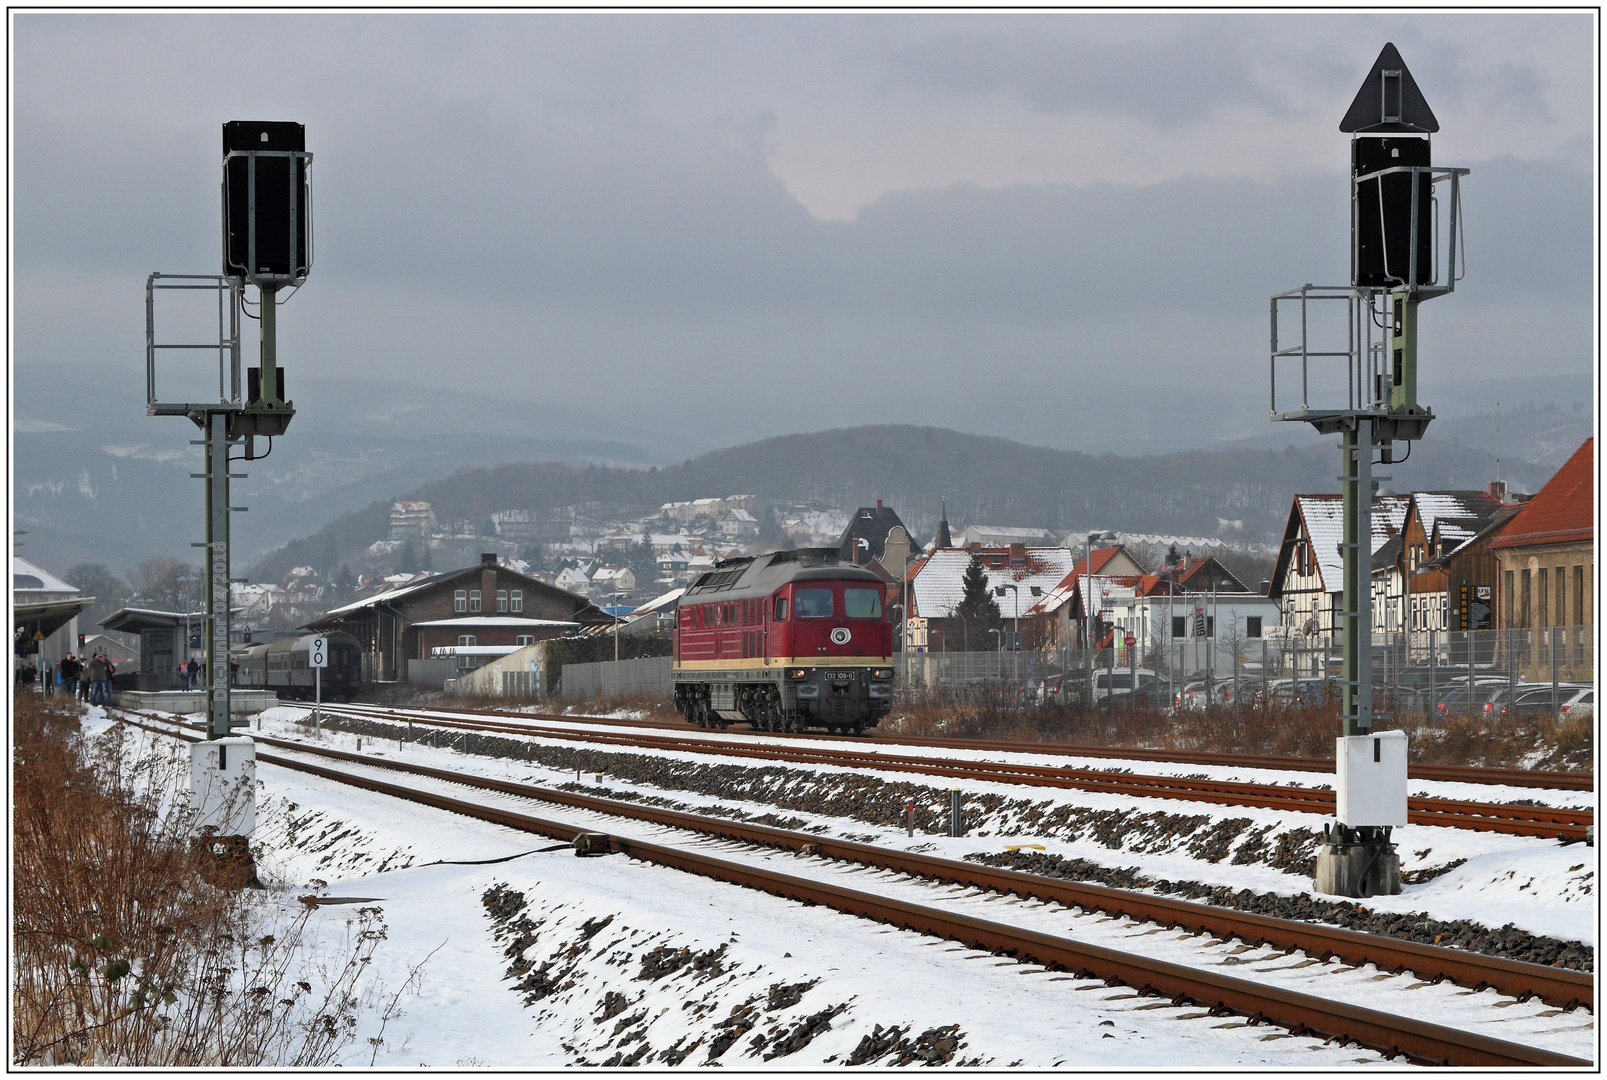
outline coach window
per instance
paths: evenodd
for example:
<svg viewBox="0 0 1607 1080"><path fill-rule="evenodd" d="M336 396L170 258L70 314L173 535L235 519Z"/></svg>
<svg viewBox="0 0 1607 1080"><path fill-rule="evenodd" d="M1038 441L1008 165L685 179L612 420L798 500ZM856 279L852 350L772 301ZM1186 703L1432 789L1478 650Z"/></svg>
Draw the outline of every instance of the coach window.
<svg viewBox="0 0 1607 1080"><path fill-rule="evenodd" d="M833 598L831 589L800 589L795 592L796 618L830 618L833 614Z"/></svg>
<svg viewBox="0 0 1607 1080"><path fill-rule="evenodd" d="M469 612L481 612L481 590L470 590L469 595Z"/></svg>
<svg viewBox="0 0 1607 1080"><path fill-rule="evenodd" d="M881 618L882 611L880 590L871 589L849 588L844 591L845 605L845 615L849 618Z"/></svg>
<svg viewBox="0 0 1607 1080"><path fill-rule="evenodd" d="M508 610L508 591L500 589L496 591L496 610L500 613L506 613Z"/></svg>
<svg viewBox="0 0 1607 1080"><path fill-rule="evenodd" d="M786 597L776 597L774 601L774 606L773 619L777 622L781 622L786 621L787 615L788 601Z"/></svg>
<svg viewBox="0 0 1607 1080"><path fill-rule="evenodd" d="M523 611L523 594L522 590L513 590L511 593L511 611L517 613Z"/></svg>
<svg viewBox="0 0 1607 1080"><path fill-rule="evenodd" d="M454 611L459 613L467 611L467 592L464 590L456 590L454 594Z"/></svg>

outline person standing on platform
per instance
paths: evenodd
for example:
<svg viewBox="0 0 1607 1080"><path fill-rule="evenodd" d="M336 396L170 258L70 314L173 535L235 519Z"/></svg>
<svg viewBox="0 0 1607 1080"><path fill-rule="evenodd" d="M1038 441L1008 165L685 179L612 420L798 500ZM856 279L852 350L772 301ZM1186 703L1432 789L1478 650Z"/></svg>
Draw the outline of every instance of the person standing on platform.
<svg viewBox="0 0 1607 1080"><path fill-rule="evenodd" d="M109 682L111 665L103 653L96 653L87 667L88 677L92 684L90 705L110 705Z"/></svg>
<svg viewBox="0 0 1607 1080"><path fill-rule="evenodd" d="M78 683L82 666L70 651L62 660L60 666L62 685L66 694L70 697L76 698L78 693Z"/></svg>

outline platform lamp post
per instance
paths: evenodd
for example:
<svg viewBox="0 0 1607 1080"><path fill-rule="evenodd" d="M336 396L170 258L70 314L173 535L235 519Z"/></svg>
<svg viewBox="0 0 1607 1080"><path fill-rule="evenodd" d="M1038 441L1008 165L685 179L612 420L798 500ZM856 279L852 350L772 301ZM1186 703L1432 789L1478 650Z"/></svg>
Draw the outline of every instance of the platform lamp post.
<svg viewBox="0 0 1607 1080"><path fill-rule="evenodd" d="M1084 619L1084 687L1083 706L1085 710L1092 704L1093 692L1093 663L1092 644L1094 631L1095 611L1092 607L1091 582L1092 576L1092 557L1095 542L1110 542L1117 539L1117 534L1109 531L1091 531L1087 536L1085 556L1085 575L1083 595Z"/></svg>
<svg viewBox="0 0 1607 1080"><path fill-rule="evenodd" d="M1379 480L1372 466L1397 462L1395 443L1421 439L1434 414L1417 402L1417 322L1420 303L1451 292L1464 271L1457 261L1461 232L1460 181L1470 170L1431 165L1430 136L1440 127L1394 45L1386 43L1340 124L1351 137L1351 282L1344 286L1304 286L1272 297L1270 345L1271 419L1310 423L1321 433L1340 436L1342 508L1342 603L1334 618L1343 653L1341 732L1336 749L1336 820L1325 831L1314 884L1319 892L1354 897L1400 892L1399 860L1390 841L1391 828L1406 824L1406 738L1404 732L1374 730L1387 718L1374 713L1372 686L1371 591L1372 505ZM1338 304L1346 310L1344 337L1329 343L1317 334L1309 317L1313 306L1330 310ZM1331 379L1337 362L1347 367L1343 395L1313 402L1311 372L1314 359ZM1299 365L1299 405L1279 404L1279 362ZM1283 346L1279 335L1279 308L1295 308L1300 342Z"/></svg>
<svg viewBox="0 0 1607 1080"><path fill-rule="evenodd" d="M1019 626L1019 585L1008 583L995 587L995 596L1002 597L1007 589L1013 594L1014 602L1014 612L1012 645L1013 655L1012 669L1013 673L1013 679L1019 681L1019 655L1021 644ZM1041 596L1041 588L1037 586L1029 586L1030 595L1034 597Z"/></svg>

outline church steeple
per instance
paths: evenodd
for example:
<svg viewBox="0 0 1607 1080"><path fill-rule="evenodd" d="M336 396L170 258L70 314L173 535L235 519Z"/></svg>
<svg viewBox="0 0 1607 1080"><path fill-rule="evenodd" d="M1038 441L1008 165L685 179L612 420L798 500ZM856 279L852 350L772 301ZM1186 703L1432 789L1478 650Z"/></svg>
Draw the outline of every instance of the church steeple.
<svg viewBox="0 0 1607 1080"><path fill-rule="evenodd" d="M946 515L946 497L942 502L942 508L937 532L934 542L934 548L944 548L953 547L949 524Z"/></svg>

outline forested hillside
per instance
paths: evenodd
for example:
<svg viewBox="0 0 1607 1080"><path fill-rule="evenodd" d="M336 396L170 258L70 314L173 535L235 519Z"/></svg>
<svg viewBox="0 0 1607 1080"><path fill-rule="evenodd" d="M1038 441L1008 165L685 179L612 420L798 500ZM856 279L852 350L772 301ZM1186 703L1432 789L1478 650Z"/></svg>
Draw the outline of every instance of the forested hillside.
<svg viewBox="0 0 1607 1080"><path fill-rule="evenodd" d="M1337 490L1338 451L1327 443L1276 450L1197 451L1142 457L1094 456L930 427L879 425L773 438L709 453L674 466L646 469L572 466L560 463L517 463L463 470L394 497L430 501L439 520L481 520L500 510L542 510L591 503L597 513L625 518L647 514L664 502L750 492L767 505L821 504L849 508L881 499L896 508L915 533L929 538L944 498L955 530L972 523L1041 526L1058 532L1106 527L1131 532L1167 532L1274 541L1294 493ZM376 502L272 553L255 568L257 580L275 580L293 565L351 558L388 533L389 502ZM1494 476L1492 455L1451 442L1423 441L1408 462L1390 467L1387 486L1401 490L1482 487ZM1550 472L1507 460L1502 471L1518 490L1534 490Z"/></svg>

